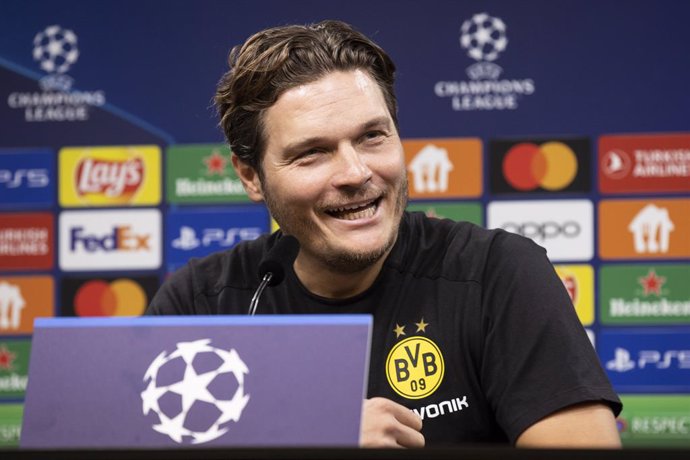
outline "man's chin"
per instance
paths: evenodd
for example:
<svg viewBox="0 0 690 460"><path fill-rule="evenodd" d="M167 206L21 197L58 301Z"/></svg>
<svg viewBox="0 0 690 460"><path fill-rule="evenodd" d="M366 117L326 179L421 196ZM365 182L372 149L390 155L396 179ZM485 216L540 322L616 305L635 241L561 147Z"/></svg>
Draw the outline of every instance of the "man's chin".
<svg viewBox="0 0 690 460"><path fill-rule="evenodd" d="M328 267L335 271L345 273L356 273L367 269L374 265L387 255L394 242L394 240L379 246L362 250L361 247L356 249L344 249L329 251L325 258L325 262Z"/></svg>

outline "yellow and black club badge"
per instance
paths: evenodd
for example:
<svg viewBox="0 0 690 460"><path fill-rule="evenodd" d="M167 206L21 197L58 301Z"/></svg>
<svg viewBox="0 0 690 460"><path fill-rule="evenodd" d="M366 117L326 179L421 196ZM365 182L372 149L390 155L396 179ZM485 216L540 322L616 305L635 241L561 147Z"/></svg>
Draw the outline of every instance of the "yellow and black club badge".
<svg viewBox="0 0 690 460"><path fill-rule="evenodd" d="M437 390L443 379L445 367L442 354L438 346L431 340L423 336L410 336L397 343L389 352L386 362L386 375L389 383L395 392L407 399L419 399L429 396ZM427 323L422 319L419 323L415 323L418 332L426 332ZM396 325L394 331L397 338L405 335L404 326Z"/></svg>

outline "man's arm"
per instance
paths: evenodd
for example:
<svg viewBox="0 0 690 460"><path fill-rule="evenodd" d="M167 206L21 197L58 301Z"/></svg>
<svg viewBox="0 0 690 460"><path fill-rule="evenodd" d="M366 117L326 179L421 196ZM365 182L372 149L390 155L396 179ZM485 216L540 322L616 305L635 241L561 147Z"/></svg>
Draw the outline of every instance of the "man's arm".
<svg viewBox="0 0 690 460"><path fill-rule="evenodd" d="M540 448L621 448L621 443L613 413L609 407L600 403L583 403L560 410L540 420L525 430L518 438L516 442L517 447Z"/></svg>

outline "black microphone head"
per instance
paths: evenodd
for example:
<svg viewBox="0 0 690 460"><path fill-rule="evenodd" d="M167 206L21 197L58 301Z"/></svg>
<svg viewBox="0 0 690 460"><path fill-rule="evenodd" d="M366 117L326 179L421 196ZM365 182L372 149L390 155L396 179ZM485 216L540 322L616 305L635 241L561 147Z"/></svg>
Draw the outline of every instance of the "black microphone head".
<svg viewBox="0 0 690 460"><path fill-rule="evenodd" d="M259 276L262 280L267 273L272 273L272 277L268 284L269 286L273 286L282 282L285 276L286 268L294 263L299 251L299 243L297 239L290 235L283 235L260 262L259 267Z"/></svg>

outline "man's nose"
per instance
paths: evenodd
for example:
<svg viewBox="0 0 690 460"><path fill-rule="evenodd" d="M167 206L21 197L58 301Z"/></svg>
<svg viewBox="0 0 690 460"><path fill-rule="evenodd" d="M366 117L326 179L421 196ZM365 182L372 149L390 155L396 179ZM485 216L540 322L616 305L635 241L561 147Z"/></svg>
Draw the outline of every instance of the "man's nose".
<svg viewBox="0 0 690 460"><path fill-rule="evenodd" d="M352 145L340 146L337 154L338 160L336 163L337 170L333 176L333 185L337 187L360 187L371 179L373 174L366 162L362 154Z"/></svg>

